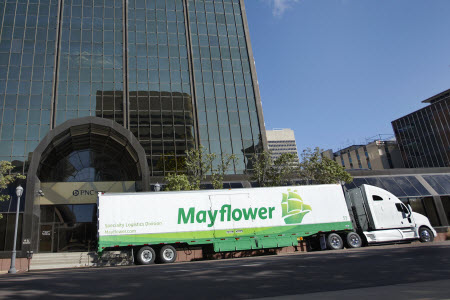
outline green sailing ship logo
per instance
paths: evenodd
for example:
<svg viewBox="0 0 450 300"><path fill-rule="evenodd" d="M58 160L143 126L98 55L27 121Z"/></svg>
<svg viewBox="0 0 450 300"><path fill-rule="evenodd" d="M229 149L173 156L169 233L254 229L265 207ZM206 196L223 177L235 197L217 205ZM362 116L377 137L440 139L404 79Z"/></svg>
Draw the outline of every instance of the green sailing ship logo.
<svg viewBox="0 0 450 300"><path fill-rule="evenodd" d="M288 192L281 195L283 195L281 204L282 208L282 217L287 225L292 224L300 224L306 214L312 211L312 207L304 203L302 199L298 194L296 190L292 191L288 189Z"/></svg>

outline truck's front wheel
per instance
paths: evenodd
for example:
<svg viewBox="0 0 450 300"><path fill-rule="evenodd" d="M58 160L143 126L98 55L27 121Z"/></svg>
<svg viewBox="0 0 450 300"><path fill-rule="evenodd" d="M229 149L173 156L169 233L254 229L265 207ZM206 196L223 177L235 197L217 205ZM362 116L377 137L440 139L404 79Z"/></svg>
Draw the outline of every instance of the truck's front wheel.
<svg viewBox="0 0 450 300"><path fill-rule="evenodd" d="M432 232L428 228L424 227L421 227L419 230L419 238L420 242L424 243L427 242L431 242L434 240L434 236Z"/></svg>
<svg viewBox="0 0 450 300"><path fill-rule="evenodd" d="M151 247L145 246L139 249L136 255L136 261L137 263L142 265L146 265L154 263L156 257L155 252Z"/></svg>
<svg viewBox="0 0 450 300"><path fill-rule="evenodd" d="M177 253L176 249L173 246L167 245L161 248L159 257L161 263L174 263L177 257Z"/></svg>
<svg viewBox="0 0 450 300"><path fill-rule="evenodd" d="M339 235L335 233L332 233L327 236L327 238L326 242L328 250L335 250L342 249L343 247L343 241L341 237Z"/></svg>

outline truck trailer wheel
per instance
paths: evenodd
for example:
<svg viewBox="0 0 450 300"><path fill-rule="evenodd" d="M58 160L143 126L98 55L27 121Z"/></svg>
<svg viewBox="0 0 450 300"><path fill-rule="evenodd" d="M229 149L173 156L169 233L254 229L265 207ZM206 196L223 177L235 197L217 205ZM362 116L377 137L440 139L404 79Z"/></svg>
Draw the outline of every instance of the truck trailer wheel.
<svg viewBox="0 0 450 300"><path fill-rule="evenodd" d="M174 263L177 257L177 253L176 249L172 246L168 245L164 246L163 246L160 251L159 258L161 263Z"/></svg>
<svg viewBox="0 0 450 300"><path fill-rule="evenodd" d="M145 246L139 249L136 255L136 261L137 263L142 265L146 265L154 263L156 256L155 252L151 247Z"/></svg>
<svg viewBox="0 0 450 300"><path fill-rule="evenodd" d="M356 233L355 232L351 232L347 234L346 238L346 242L348 248L358 248L362 246L362 240L360 236Z"/></svg>
<svg viewBox="0 0 450 300"><path fill-rule="evenodd" d="M427 242L431 242L434 240L434 236L432 232L428 228L424 227L421 227L419 230L419 238L420 242L424 243Z"/></svg>
<svg viewBox="0 0 450 300"><path fill-rule="evenodd" d="M332 233L328 235L326 241L327 248L330 250L338 250L343 248L343 241L341 237L337 234L336 233Z"/></svg>

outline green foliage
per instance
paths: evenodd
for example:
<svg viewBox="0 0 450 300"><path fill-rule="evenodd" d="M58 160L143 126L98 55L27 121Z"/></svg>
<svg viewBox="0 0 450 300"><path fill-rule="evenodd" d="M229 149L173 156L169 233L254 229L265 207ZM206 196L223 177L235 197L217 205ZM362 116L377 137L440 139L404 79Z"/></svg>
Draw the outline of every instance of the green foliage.
<svg viewBox="0 0 450 300"><path fill-rule="evenodd" d="M270 152L265 151L253 155L252 160L253 170L251 175L251 179L257 182L260 187L291 185L293 179L302 179L309 183L322 184L328 184L346 182L352 182L353 178L346 172L344 168L334 161L325 157L321 157L321 151L318 147L313 150L309 148L303 151L300 162L295 154L289 153L285 153L281 155L276 160L272 160ZM237 158L235 155L223 154L217 164L214 163L218 158L215 153L207 153L201 145L198 149L193 149L186 152L186 160L178 162L174 160L173 165L178 167L184 165L186 168L186 175L169 174L165 179L167 183L166 190L174 191L185 190L199 190L201 182L206 179L206 175L210 174L212 184L214 189L222 189L224 178L232 164ZM166 163L169 167L172 163Z"/></svg>
<svg viewBox="0 0 450 300"><path fill-rule="evenodd" d="M212 164L217 155L213 153L206 153L204 146L200 146L199 149L193 149L186 152L187 156L186 157L185 163L190 184L193 190L199 190L200 188L201 181L205 179L207 173L212 171Z"/></svg>
<svg viewBox="0 0 450 300"><path fill-rule="evenodd" d="M308 148L303 151L302 156L301 154L302 159L300 163L300 177L308 182L313 182L317 184L328 184L339 183L344 182L349 183L353 181L352 177L349 173L345 171L344 167L340 166L337 162L326 157L322 157L321 154L322 151L317 147L313 149Z"/></svg>
<svg viewBox="0 0 450 300"><path fill-rule="evenodd" d="M212 184L214 189L222 189L223 187L223 183L224 177L226 173L236 158L237 160L237 156L233 154L232 155L226 154L221 155L221 160L217 167L213 169L211 177Z"/></svg>
<svg viewBox="0 0 450 300"><path fill-rule="evenodd" d="M298 175L299 168L299 164L298 159L296 155L291 153L282 153L273 163L272 167L270 168L270 172L269 176L272 186L281 186L288 185L292 184L292 180Z"/></svg>
<svg viewBox="0 0 450 300"><path fill-rule="evenodd" d="M299 165L296 155L289 153L284 153L274 161L272 160L270 152L264 151L258 154L254 154L252 159L253 169L251 179L256 181L260 187L275 186L280 186L288 184L295 178L298 173Z"/></svg>
<svg viewBox="0 0 450 300"><path fill-rule="evenodd" d="M8 186L9 185L14 182L18 179L24 179L27 177L26 176L19 174L11 174L11 170L14 168L11 163L12 162L6 161L0 161L0 201L6 201L10 199L10 195L4 195L3 192ZM1 220L2 216L0 213L0 218Z"/></svg>
<svg viewBox="0 0 450 300"><path fill-rule="evenodd" d="M251 175L251 179L257 182L257 184L261 187L269 186L270 178L270 168L272 167L273 163L270 152L264 151L260 153L255 153L252 158L253 171Z"/></svg>
<svg viewBox="0 0 450 300"><path fill-rule="evenodd" d="M251 179L257 182L259 186L263 187L272 186L280 186L292 184L293 178L303 180L309 183L322 184L329 184L345 182L349 183L354 180L351 176L344 168L334 161L328 158L321 156L321 150L318 148L313 149L308 148L302 152L300 164L295 154L285 153L274 161L270 158L270 152L262 152L253 156L253 170Z"/></svg>
<svg viewBox="0 0 450 300"><path fill-rule="evenodd" d="M183 174L178 175L176 174L169 174L169 175L165 177L165 182L166 180L167 184L165 188L166 191L174 191L191 190L192 188L187 175Z"/></svg>
<svg viewBox="0 0 450 300"><path fill-rule="evenodd" d="M217 166L213 166L213 162L217 159L217 155L214 153L207 153L204 147L200 145L199 149L193 149L186 152L186 158L181 163L177 161L177 166L181 165L186 168L186 175L177 175L172 173L166 176L165 180L167 183L166 190L174 191L185 190L199 190L201 182L206 179L206 174L211 174L211 181L214 189L222 189L224 177L233 162L237 157L234 155L225 154L221 156L220 160Z"/></svg>

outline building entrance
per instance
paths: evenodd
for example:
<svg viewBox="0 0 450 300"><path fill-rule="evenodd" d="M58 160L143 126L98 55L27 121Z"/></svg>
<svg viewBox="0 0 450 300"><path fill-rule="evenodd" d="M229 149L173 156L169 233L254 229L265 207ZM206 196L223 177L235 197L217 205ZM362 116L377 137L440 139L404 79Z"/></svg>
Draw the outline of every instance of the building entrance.
<svg viewBox="0 0 450 300"><path fill-rule="evenodd" d="M42 224L40 225L39 246L39 252L52 252L53 246L53 236L54 232L53 228L53 224Z"/></svg>
<svg viewBox="0 0 450 300"><path fill-rule="evenodd" d="M96 249L97 223L96 224L97 209L95 204L81 204L79 205L45 205L41 206L41 216L39 250L41 252L50 252L91 251Z"/></svg>
<svg viewBox="0 0 450 300"><path fill-rule="evenodd" d="M41 224L40 227L39 252L43 253L56 252L74 252L95 251L97 243L96 239L97 227L95 223L89 222L91 223L77 223L73 224L67 223L63 223Z"/></svg>
<svg viewBox="0 0 450 300"><path fill-rule="evenodd" d="M40 227L39 252L50 252L95 251L97 244L97 196L98 192L136 192L136 183L132 181L125 182L67 182L41 183L41 189L43 196L40 196Z"/></svg>

